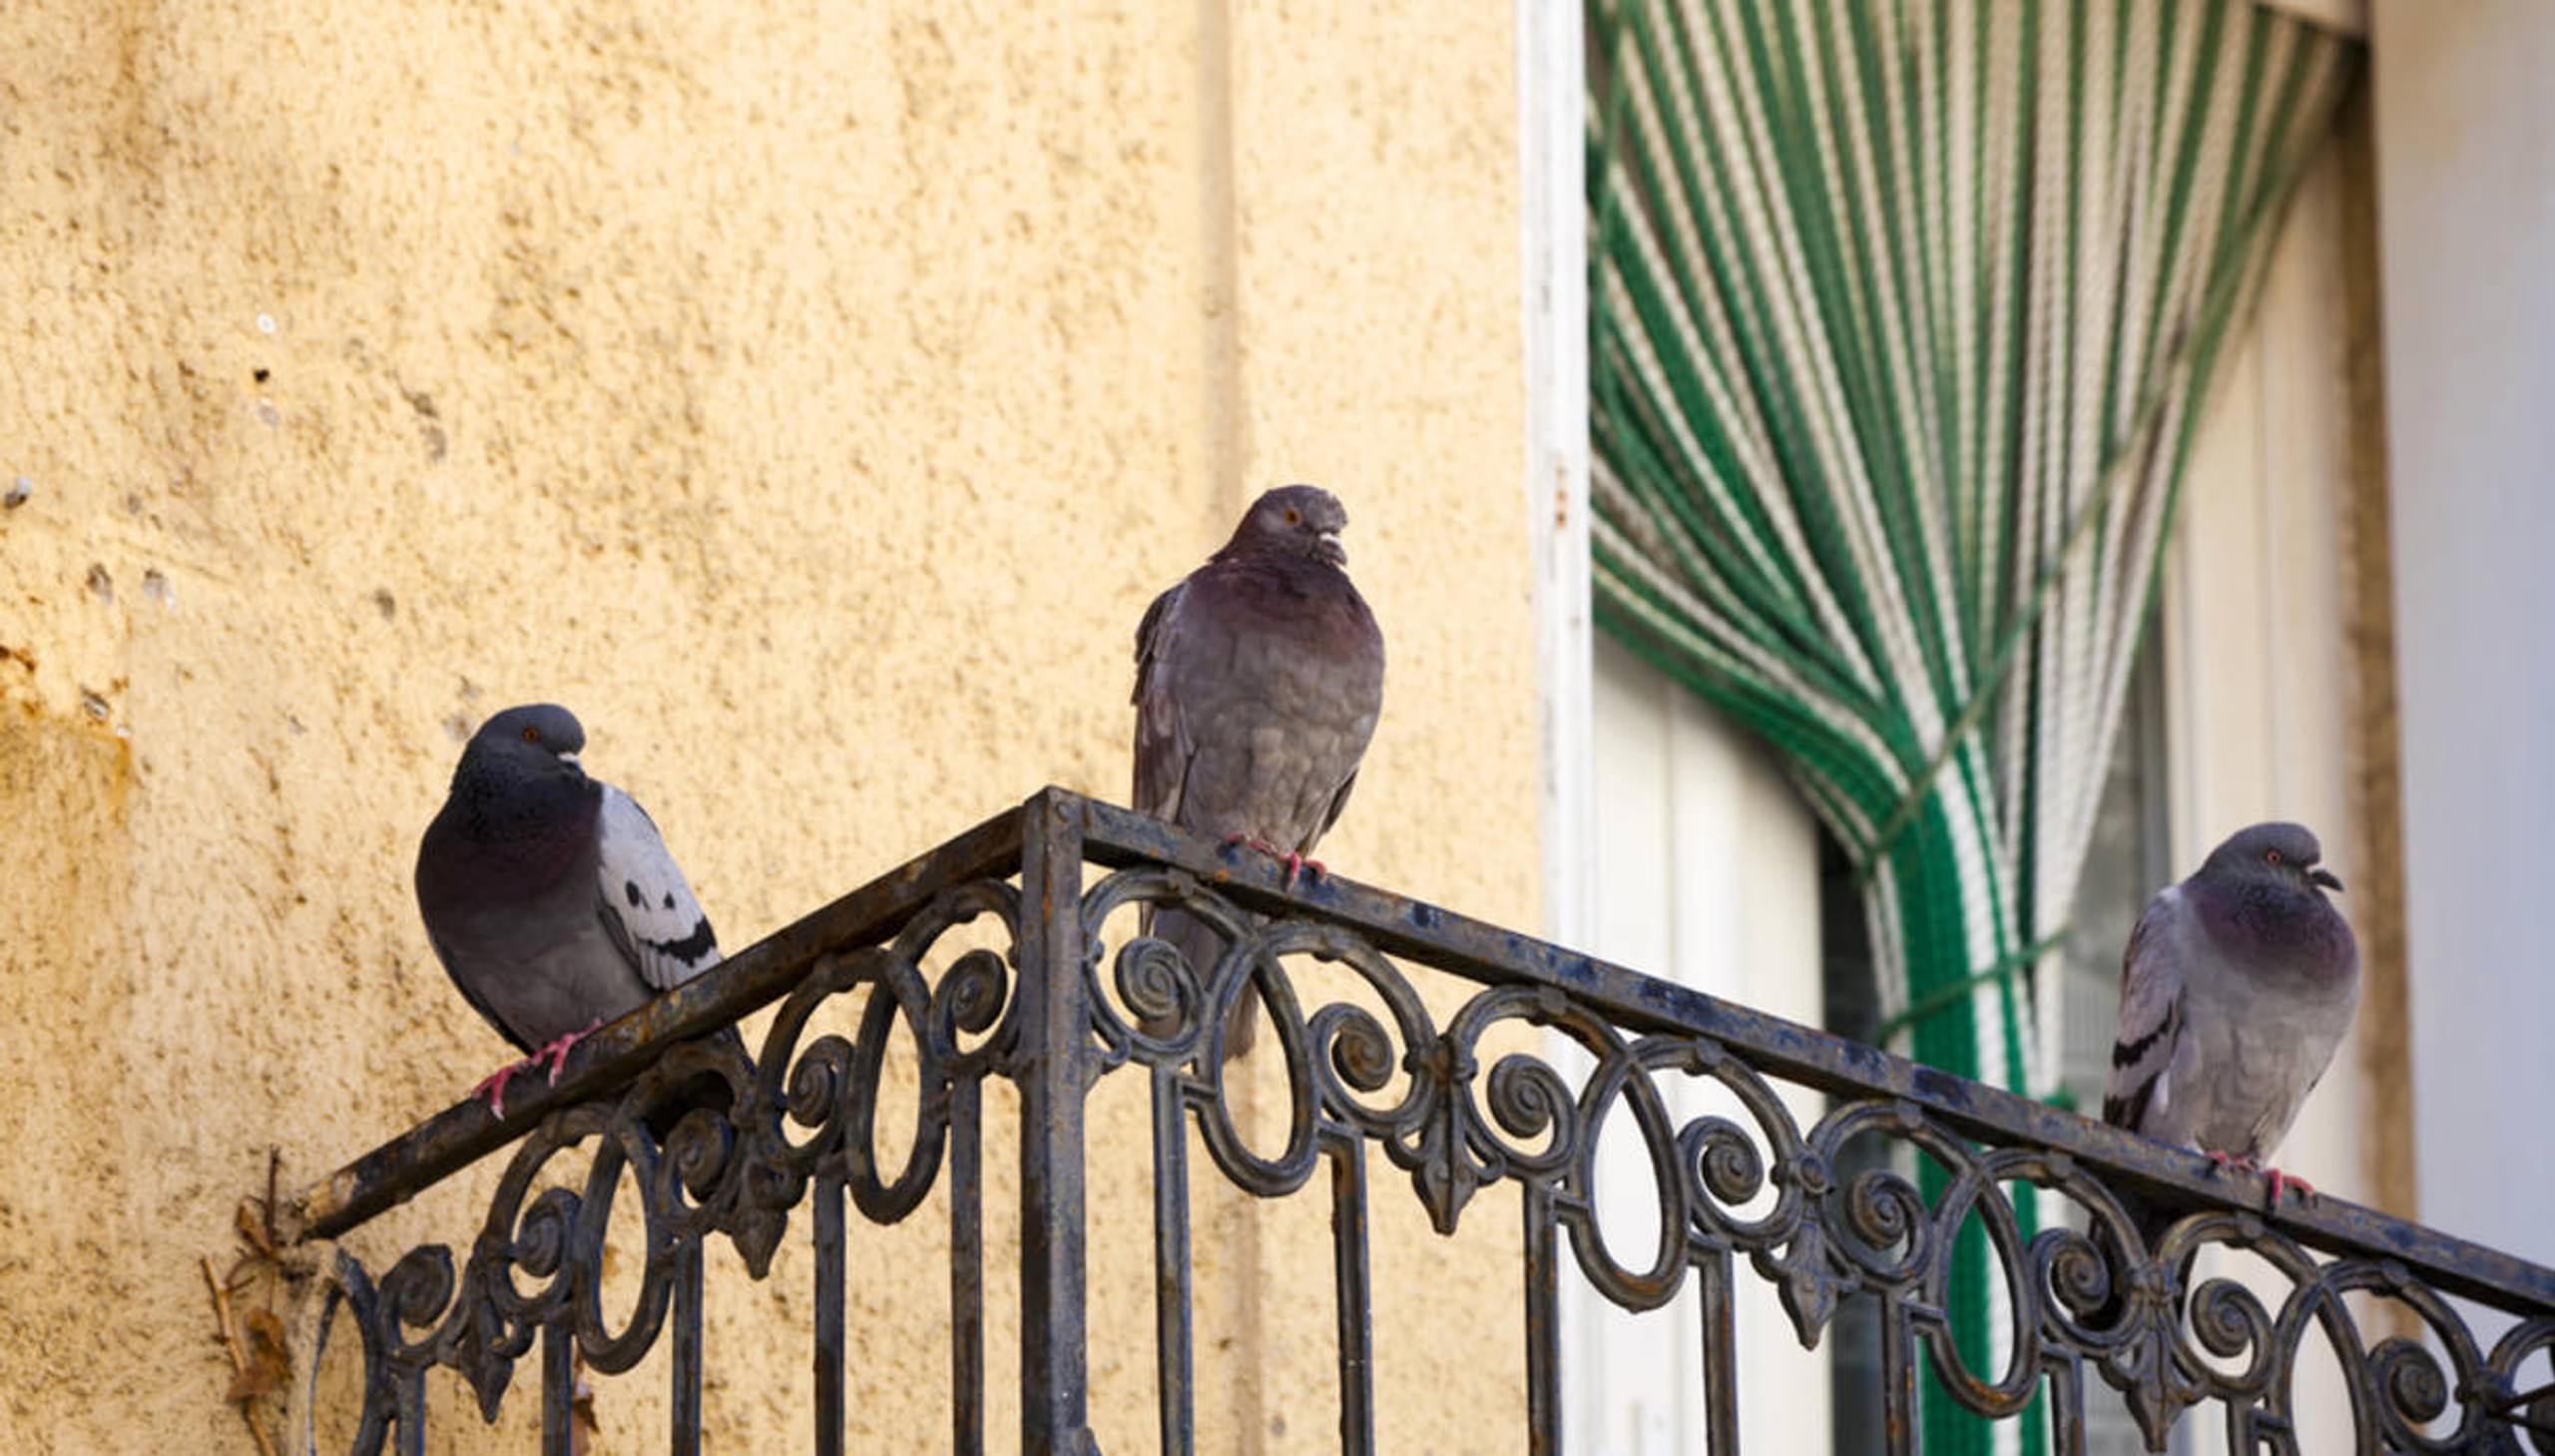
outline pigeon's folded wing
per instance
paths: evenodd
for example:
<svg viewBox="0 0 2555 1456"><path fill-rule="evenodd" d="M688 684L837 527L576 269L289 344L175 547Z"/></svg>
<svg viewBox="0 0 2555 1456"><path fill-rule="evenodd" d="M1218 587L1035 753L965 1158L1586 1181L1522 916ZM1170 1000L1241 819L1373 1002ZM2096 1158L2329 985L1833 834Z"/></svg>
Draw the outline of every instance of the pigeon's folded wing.
<svg viewBox="0 0 2555 1456"><path fill-rule="evenodd" d="M2144 1134L2172 1095L2169 1076L2184 1028L2183 934L2188 908L2180 888L2167 888L2152 899L2140 917L2124 957L2118 1034L2112 1054L2103 1112L2104 1122Z"/></svg>
<svg viewBox="0 0 2555 1456"><path fill-rule="evenodd" d="M1308 852L1313 846L1314 840L1327 831L1335 824L1354 787L1358 771L1352 767L1332 796L1319 826L1301 847Z"/></svg>
<svg viewBox="0 0 2555 1456"><path fill-rule="evenodd" d="M1177 823L1185 780L1196 749L1166 665L1177 650L1182 629L1181 606L1189 584L1185 581L1164 592L1151 604L1139 627L1136 646L1137 678L1133 701L1138 711L1134 762L1134 806L1142 813Z"/></svg>
<svg viewBox="0 0 2555 1456"><path fill-rule="evenodd" d="M611 784L604 784L598 824L598 909L606 930L649 987L656 991L670 990L716 964L720 958L712 928L653 820L632 797Z"/></svg>

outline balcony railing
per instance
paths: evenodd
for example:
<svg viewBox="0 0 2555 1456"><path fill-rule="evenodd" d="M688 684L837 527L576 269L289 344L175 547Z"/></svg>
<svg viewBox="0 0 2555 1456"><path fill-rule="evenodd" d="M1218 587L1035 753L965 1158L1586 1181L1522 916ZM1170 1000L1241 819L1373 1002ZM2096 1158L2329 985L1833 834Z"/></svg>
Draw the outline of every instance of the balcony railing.
<svg viewBox="0 0 2555 1456"><path fill-rule="evenodd" d="M1366 1144L1403 1175L1441 1233L1493 1185L1514 1186L1524 1213L1520 1277L1529 1450L1561 1447L1559 1296L1565 1254L1615 1304L1654 1309L1694 1280L1703 1293L1705 1421L1711 1451L1736 1450L1738 1385L1731 1296L1742 1264L1773 1283L1803 1344L1815 1346L1845 1300L1876 1306L1888 1449L1914 1450L1920 1365L1950 1398L1988 1418L2018 1418L2043 1398L2059 1452L2080 1451L2089 1379L2123 1391L2152 1447L2189 1407L2216 1404L2235 1451L2296 1450L2293 1369L2314 1335L2338 1358L2358 1451L2554 1452L2555 1271L2327 1197L2262 1216L2263 1183L2063 1112L1404 897L1334 878L1283 886L1276 867L1109 805L1051 788L791 925L594 1037L562 1083L518 1093L502 1123L474 1102L452 1108L344 1168L297 1201L299 1234L332 1239L519 1139L459 1269L445 1244L412 1247L377 1277L339 1245L321 1327L349 1320L362 1345L362 1406L352 1451L424 1451L429 1368L457 1369L490 1419L537 1340L544 1451L568 1452L573 1346L596 1371L621 1372L670 1337L675 1451L700 1449L703 1247L725 1236L761 1279L796 1210L813 1225L814 1449L843 1450L846 1208L879 1224L908 1217L940 1186L950 1218L950 1431L956 1451L980 1451L985 1432L983 1090L992 1077L1019 1093L1019 1414L1024 1452L1096 1452L1086 1410L1085 1100L1099 1078L1133 1070L1151 1076L1159 1447L1192 1451L1191 1134L1223 1177L1262 1198L1296 1193L1327 1165L1333 1211L1339 1448L1374 1450ZM1621 1266L1599 1238L1594 1151L1609 1120L1627 1121L1658 1168L1663 1252L1649 1269ZM1290 1086L1286 1142L1274 1156L1247 1145L1224 1095L1226 1009L1260 996ZM2016 1339L2001 1369L1970 1369L1945 1314L1956 1231L1983 1228ZM1139 902L1181 903L1231 937L1220 964L1202 973L1150 938L1101 944L1103 921ZM605 1230L624 1180L640 1192L647 1246L636 1310L617 1331L599 1312ZM915 1143L903 1168L872 1166L880 1076L891 1065L918 1076ZM2210 1243L2249 1249L2287 1281L2277 1307L2230 1279L2185 1280L2191 1250ZM659 1146L641 1114L705 1067L727 1079L730 1107L691 1113ZM2027 1236L2007 1190L2021 1183L2080 1211L2094 1235L2054 1226ZM1746 1113L1675 1121L1662 1080L1716 1081ZM781 1002L754 1065L697 1037ZM1442 1025L1391 956L1469 983ZM1307 959L1343 967L1369 994L1305 1005ZM2357 1292L2410 1312L2372 1343L2344 1296ZM820 1005L858 993L856 1034L806 1036ZM1804 1128L1776 1090L1784 1083L1824 1093L1828 1112ZM587 1160L582 1190L537 1185L567 1149ZM2153 1250L2140 1241L2141 1212L2182 1213ZM1840 1153L1873 1138L1896 1150L1883 1168ZM2451 1295L2496 1312L2489 1346ZM1008 950L950 948L992 932Z"/></svg>

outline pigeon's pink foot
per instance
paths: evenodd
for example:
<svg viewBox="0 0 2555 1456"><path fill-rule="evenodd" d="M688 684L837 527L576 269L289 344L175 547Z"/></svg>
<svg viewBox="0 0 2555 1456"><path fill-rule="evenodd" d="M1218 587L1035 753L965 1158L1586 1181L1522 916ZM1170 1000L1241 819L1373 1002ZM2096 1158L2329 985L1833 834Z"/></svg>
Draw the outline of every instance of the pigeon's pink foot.
<svg viewBox="0 0 2555 1456"><path fill-rule="evenodd" d="M2284 1173L2276 1168L2267 1170L2271 1191L2271 1203L2275 1209L2280 1203L2285 1189L2294 1189L2299 1193L2301 1202L2314 1197L2317 1191L2304 1179Z"/></svg>
<svg viewBox="0 0 2555 1456"><path fill-rule="evenodd" d="M1327 876L1326 867L1319 861L1305 856L1297 851L1283 850L1264 839L1236 832L1224 840L1225 847L1248 846L1283 864L1285 868L1284 886L1291 891L1299 877L1307 874L1316 881Z"/></svg>
<svg viewBox="0 0 2555 1456"><path fill-rule="evenodd" d="M493 1116L501 1120L505 1116L502 1101L505 1088L513 1077L529 1070L534 1064L528 1060L504 1065L476 1085L469 1095L474 1099L485 1098Z"/></svg>
<svg viewBox="0 0 2555 1456"><path fill-rule="evenodd" d="M602 1021L598 1018L583 1030L561 1037L536 1052L527 1065L536 1066L548 1064L548 1082L555 1086L563 1070L567 1056L577 1044L600 1028Z"/></svg>
<svg viewBox="0 0 2555 1456"><path fill-rule="evenodd" d="M2315 1195L2314 1187L2302 1179L2285 1173L2277 1168L2267 1168L2255 1160L2235 1157L2220 1152L2211 1152L2207 1155L2220 1170L2260 1174L2268 1178L2270 1207L2277 1210L2285 1190L2296 1190L2302 1201Z"/></svg>

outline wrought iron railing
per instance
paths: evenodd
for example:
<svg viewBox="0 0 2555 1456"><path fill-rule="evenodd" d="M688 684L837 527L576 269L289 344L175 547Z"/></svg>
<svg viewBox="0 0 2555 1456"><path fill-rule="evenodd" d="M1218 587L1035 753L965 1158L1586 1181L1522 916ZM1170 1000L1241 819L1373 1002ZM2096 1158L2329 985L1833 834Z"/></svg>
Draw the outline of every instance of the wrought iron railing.
<svg viewBox="0 0 2555 1456"><path fill-rule="evenodd" d="M1963 1406L2002 1419L2043 1398L2059 1452L2079 1450L2090 1381L2124 1391L2152 1446L2188 1407L2217 1403L2236 1451L2296 1450L2293 1373L2301 1345L2318 1331L2340 1364L2357 1451L2555 1452L2555 1398L2539 1393L2555 1355L2555 1271L2327 1197L2259 1216L2262 1182L2059 1111L1410 899L1335 878L1283 886L1274 866L1109 805L1051 788L731 958L712 973L592 1036L572 1076L516 1096L504 1122L466 1102L379 1148L300 1197L299 1235L333 1239L521 1137L461 1266L441 1243L412 1247L377 1278L339 1244L320 1330L349 1318L362 1344L362 1406L351 1450L423 1452L429 1367L460 1371L489 1418L537 1340L544 1451L568 1451L573 1347L598 1372L620 1372L670 1338L675 1451L699 1450L703 1246L724 1236L764 1278L790 1215L805 1207L814 1237L814 1449L843 1450L845 1209L874 1223L903 1219L943 1187L950 1219L950 1432L961 1453L985 1444L983 1089L993 1077L1019 1092L1019 1445L1029 1453L1097 1451L1086 1413L1085 1098L1100 1077L1140 1068L1152 1078L1159 1447L1192 1450L1191 1127L1213 1168L1254 1195L1280 1197L1332 1171L1339 1448L1374 1450L1366 1145L1404 1175L1441 1233L1491 1185L1514 1185L1522 1201L1527 1447L1552 1452L1562 1440L1558 1296L1565 1255L1615 1304L1656 1308L1696 1280L1705 1308L1705 1421L1711 1451L1737 1449L1732 1296L1742 1259L1776 1288L1803 1344L1816 1344L1844 1300L1877 1305L1889 1449L1913 1450L1920 1364ZM1223 1090L1225 1011L1247 993L1263 997L1291 1091L1283 1149L1256 1152L1238 1130ZM1620 1265L1598 1236L1593 1150L1614 1118L1627 1118L1658 1168L1659 1258L1647 1269ZM1962 1225L1984 1229L2016 1338L2001 1370L1973 1371L1946 1328L1950 1251ZM1205 975L1150 938L1101 944L1102 922L1137 902L1180 903L1220 927L1235 947ZM598 1304L605 1228L624 1179L640 1191L647 1248L635 1313L612 1330ZM878 1082L895 1038L919 1073L917 1135L903 1168L871 1166ZM2288 1281L2277 1308L2223 1277L2185 1285L2189 1251L2209 1243L2250 1248ZM732 1105L689 1115L659 1146L642 1115L703 1068L726 1078ZM1730 1090L1746 1117L1674 1119L1660 1079L1703 1077ZM2025 1231L2005 1190L2023 1183L2079 1209L2094 1231ZM1297 999L1307 958L1345 967L1381 1007ZM700 1036L776 1001L782 1004L754 1065ZM1442 1025L1390 956L1471 984ZM2417 1332L2367 1337L2344 1294L2382 1295ZM1008 951L966 950L929 978L933 946L969 924L1007 940ZM819 1006L861 989L856 1034L804 1036ZM1896 1148L1895 1165L1843 1176L1845 1146L1869 1138ZM586 1148L584 1189L538 1188L555 1155ZM1803 1128L1777 1084L1825 1093L1827 1113ZM2509 1325L2488 1346L2451 1295ZM2139 1227L2183 1213L2152 1251ZM1586 1056L1546 1056L1555 1037Z"/></svg>

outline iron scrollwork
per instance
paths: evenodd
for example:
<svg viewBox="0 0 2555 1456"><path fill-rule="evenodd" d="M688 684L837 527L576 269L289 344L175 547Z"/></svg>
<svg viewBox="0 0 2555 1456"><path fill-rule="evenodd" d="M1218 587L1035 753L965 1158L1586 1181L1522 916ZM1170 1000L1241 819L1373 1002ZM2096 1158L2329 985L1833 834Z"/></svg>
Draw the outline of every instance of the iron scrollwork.
<svg viewBox="0 0 2555 1456"><path fill-rule="evenodd" d="M702 1247L716 1234L729 1238L753 1278L766 1278L791 1212L814 1201L816 1187L878 1224L899 1221L921 1206L935 1184L961 1091L991 1073L1006 1073L1013 975L1002 950L967 949L934 981L921 968L949 930L982 918L1016 934L1019 891L1003 881L977 880L940 892L888 943L821 955L785 999L757 1059L731 1038L678 1042L615 1098L566 1107L544 1117L511 1156L458 1277L450 1247L432 1242L409 1249L376 1281L342 1249L331 1262L329 1323L345 1305L361 1335L364 1404L350 1452L371 1456L395 1433L402 1451L421 1449L427 1370L439 1364L461 1373L492 1423L519 1361L543 1338L557 1351L545 1363L545 1437L563 1445L569 1346L596 1372L623 1373L651 1352L673 1316L678 1387L691 1386L690 1434L697 1445ZM643 1252L638 1291L627 1319L613 1329L602 1306L605 1236L625 1178L637 1190ZM885 1171L877 1150L879 1095L891 1039L902 1035L915 1053L919 1096L902 1166ZM706 1072L726 1087L726 1105L695 1106L659 1141L649 1124L674 1089L697 1086ZM853 1036L806 1034L819 1009L863 992ZM565 1154L588 1157L578 1188L545 1182Z"/></svg>
<svg viewBox="0 0 2555 1456"><path fill-rule="evenodd" d="M2088 1376L2124 1393L2153 1450L2194 1406L2216 1405L2234 1449L2298 1452L2296 1369L2318 1339L2343 1373L2357 1452L2555 1453L2538 1386L2555 1370L2555 1275L2509 1260L2492 1292L2511 1325L2487 1344L2437 1281L2467 1274L2448 1256L2397 1257L2372 1240L2325 1247L2226 1202L2159 1210L2161 1150L2136 1168L2092 1133L1939 1096L1907 1064L1723 1006L1375 891L1278 887L1153 822L1051 790L1023 811L1024 838L1070 811L1118 867L1082 888L1077 864L1051 884L1015 884L1019 853L993 874L900 886L915 902L888 936L805 955L756 1058L731 1039L675 1042L614 1096L549 1111L509 1158L462 1266L440 1243L411 1248L377 1281L341 1250L330 1282L363 1347L363 1410L350 1451L421 1450L426 1369L458 1370L492 1420L519 1360L543 1344L545 1431L565 1406L570 1348L601 1373L627 1370L671 1329L697 1443L702 1247L724 1236L762 1279L793 1213L809 1208L817 1249L818 1449L840 1450L843 1209L874 1224L909 1218L942 1188L952 1216L953 1444L977 1451L983 1434L979 1102L984 1079L1071 1079L1066 1097L1125 1069L1152 1079L1161 1448L1190 1450L1188 1183L1193 1142L1224 1180L1266 1199L1299 1194L1327 1166L1334 1209L1342 1450L1373 1450L1366 1244L1368 1149L1403 1177L1439 1231L1452 1232L1480 1193L1513 1185L1522 1205L1530 1418L1539 1450L1560 1431L1555 1277L1564 1245L1581 1278L1621 1308L1655 1310L1695 1286L1707 1312L1706 1417L1716 1451L1736 1440L1735 1282L1743 1265L1774 1288L1802 1345L1815 1347L1849 1299L1877 1307L1894 1449L1910 1449L1920 1369L1946 1398L1989 1418L2017 1418L2042 1395L2062 1433L2081 1427ZM1649 1168L1656 1242L1626 1253L1607 1242L1597 1149L1628 1133ZM1953 1250L1964 1238L1987 1250L2010 1336L1980 1369L1952 1336ZM612 1328L600 1298L604 1237L625 1183L637 1194L645 1257L632 1313ZM1102 937L1145 905L1179 905L1223 941L1213 966L1192 966L1160 939ZM899 1040L917 1079L901 1162L880 1154L880 1084ZM1052 965L1022 964L1024 907L1062 888L1071 939ZM2230 1276L2193 1277L2194 1255L2212 1245L2244 1251L2287 1284L2276 1308ZM1284 1084L1281 1130L1266 1148L1245 1134L1234 1077ZM1085 1054L1058 1058L1021 1024L1031 1001L1077 1016ZM655 1137L648 1118L672 1089L709 1075L726 1092ZM1261 1049L1240 1064L1225 1055L1235 1009L1265 1019ZM949 932L974 923L1004 937L926 971ZM2422 1338L2364 1328L2352 1298L2391 1306ZM1806 1124L1785 1092L1814 1064L1824 1109ZM1680 1114L1674 1082L1711 1084L1723 1110ZM810 1034L817 1012L858 998L853 1033ZM1025 976L1071 976L1073 995L1023 996ZM1405 963L1430 962L1456 994L1424 995ZM2034 1188L2036 1212L2073 1209L2080 1227L2018 1209L2013 1187ZM1070 1329L1023 1329L1024 1342L1083 1337L1075 1307ZM586 1159L581 1181L552 1171L572 1151Z"/></svg>

